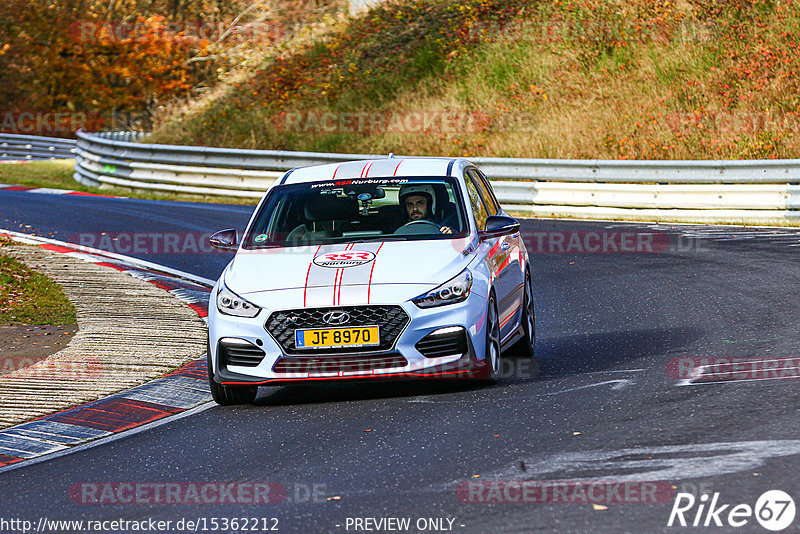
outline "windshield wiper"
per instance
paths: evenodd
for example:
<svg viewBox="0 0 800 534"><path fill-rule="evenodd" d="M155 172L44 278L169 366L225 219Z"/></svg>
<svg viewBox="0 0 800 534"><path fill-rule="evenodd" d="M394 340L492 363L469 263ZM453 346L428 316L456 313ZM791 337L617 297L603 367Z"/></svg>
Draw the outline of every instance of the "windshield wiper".
<svg viewBox="0 0 800 534"><path fill-rule="evenodd" d="M409 236L402 236L386 235L388 236L383 236L366 239L360 239L346 242L353 243L364 243L373 242L396 241L407 241Z"/></svg>

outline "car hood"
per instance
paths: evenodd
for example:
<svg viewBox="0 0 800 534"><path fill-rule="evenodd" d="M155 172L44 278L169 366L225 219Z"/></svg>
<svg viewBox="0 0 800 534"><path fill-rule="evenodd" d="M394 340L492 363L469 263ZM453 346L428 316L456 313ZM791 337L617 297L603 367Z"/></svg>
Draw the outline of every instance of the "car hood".
<svg viewBox="0 0 800 534"><path fill-rule="evenodd" d="M373 286L409 284L411 291L419 291L420 286L432 288L452 278L464 269L471 259L462 253L468 244L466 239L452 240L404 241L280 248L256 250L240 250L225 272L224 278L226 286L236 293L249 298L261 293L283 290L301 290L307 293L320 289L341 288L356 286Z"/></svg>

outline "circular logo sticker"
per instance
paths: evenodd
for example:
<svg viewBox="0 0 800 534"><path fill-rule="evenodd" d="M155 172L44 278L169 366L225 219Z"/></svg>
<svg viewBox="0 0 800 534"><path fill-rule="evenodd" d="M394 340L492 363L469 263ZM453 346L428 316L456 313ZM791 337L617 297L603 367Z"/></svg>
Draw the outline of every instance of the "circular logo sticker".
<svg viewBox="0 0 800 534"><path fill-rule="evenodd" d="M351 250L342 252L329 253L318 256L313 259L314 264L321 267L332 268L343 268L359 266L370 262L375 258L375 254L371 252Z"/></svg>
<svg viewBox="0 0 800 534"><path fill-rule="evenodd" d="M769 490L762 494L758 499L755 506L756 519L761 526L771 531L779 531L787 528L795 518L796 510L794 501L790 495L780 490Z"/></svg>
<svg viewBox="0 0 800 534"><path fill-rule="evenodd" d="M266 234L260 234L256 236L255 235L254 241L258 243L261 242L267 241L267 240L269 236Z"/></svg>

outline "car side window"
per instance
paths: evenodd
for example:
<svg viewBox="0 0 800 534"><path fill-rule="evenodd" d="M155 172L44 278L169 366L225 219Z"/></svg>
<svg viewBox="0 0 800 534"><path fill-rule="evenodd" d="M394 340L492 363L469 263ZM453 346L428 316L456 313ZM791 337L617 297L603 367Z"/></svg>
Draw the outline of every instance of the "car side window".
<svg viewBox="0 0 800 534"><path fill-rule="evenodd" d="M474 182L473 178L469 176L466 181L469 196L472 209L476 222L478 230L484 230L487 218L487 211L479 192Z"/></svg>
<svg viewBox="0 0 800 534"><path fill-rule="evenodd" d="M477 171L477 173L480 178L481 182L488 194L489 200L486 206L490 205L494 206L489 213L495 215L499 214L502 209L499 202L496 197L490 184L488 179L481 171ZM495 213L491 213L493 211Z"/></svg>
<svg viewBox="0 0 800 534"><path fill-rule="evenodd" d="M477 190L486 208L488 215L497 215L500 211L499 206L496 202L490 190L485 183L483 178L475 169L470 169L468 172L470 178L474 183Z"/></svg>

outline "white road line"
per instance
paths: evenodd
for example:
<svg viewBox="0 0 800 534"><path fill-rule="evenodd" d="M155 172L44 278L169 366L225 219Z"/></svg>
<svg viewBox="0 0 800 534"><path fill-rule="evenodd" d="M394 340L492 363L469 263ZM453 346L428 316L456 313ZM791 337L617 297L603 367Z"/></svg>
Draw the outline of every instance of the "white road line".
<svg viewBox="0 0 800 534"><path fill-rule="evenodd" d="M556 392L538 394L537 396L552 396L570 392L595 387L611 384L615 385L610 389L619 391L634 383L632 380L624 379L617 380L613 380L570 388Z"/></svg>
<svg viewBox="0 0 800 534"><path fill-rule="evenodd" d="M611 373L621 373L644 372L650 370L645 368L641 368L639 369L612 370L600 371L588 372L580 373L583 375L604 374Z"/></svg>
<svg viewBox="0 0 800 534"><path fill-rule="evenodd" d="M758 381L787 380L798 379L800 377L795 376L791 377L772 377L740 379L734 379L702 380L703 377L684 379L677 381L675 385L678 386L695 386L712 385L729 384L747 382Z"/></svg>
<svg viewBox="0 0 800 534"><path fill-rule="evenodd" d="M619 391L629 386L634 384L634 380L624 379L612 380L569 388L564 390L546 393L541 393L530 395L521 395L498 397L492 398L493 402L499 401L525 399L553 396L574 391L611 384L615 384L611 388L612 390ZM424 397L417 397L409 399L407 402L416 403L430 403L434 404L445 403L464 403L463 399L455 400L442 400L437 398L434 400Z"/></svg>
<svg viewBox="0 0 800 534"><path fill-rule="evenodd" d="M712 477L756 470L770 460L800 455L800 440L773 440L690 444L659 446L644 446L611 450L595 450L549 454L544 453L525 458L518 458L510 465L482 474L481 480L515 480L548 480L554 475L565 480L580 481L612 480L617 483L644 481L674 481ZM464 479L458 479L438 488L447 490L463 483ZM525 472L519 469L519 460L526 464ZM785 461L796 464L796 459Z"/></svg>
<svg viewBox="0 0 800 534"><path fill-rule="evenodd" d="M693 370L691 378L680 379L675 385L678 386L714 384L757 381L795 379L800 377L796 375L788 376L779 376L756 378L738 378L734 377L726 378L732 373L746 373L746 370L730 371L720 371L714 372L713 367L719 367L720 364L709 364L700 366ZM742 365L751 364L781 363L793 358L773 358L771 359L738 361L729 363Z"/></svg>
<svg viewBox="0 0 800 534"><path fill-rule="evenodd" d="M37 244L44 243L56 245L79 250L103 257L119 260L129 264L170 274L198 283L209 286L215 285L216 281L202 277L183 271L178 270L136 258L80 245L43 237L26 234L6 229L0 229L0 233L5 233L13 236L31 244Z"/></svg>

